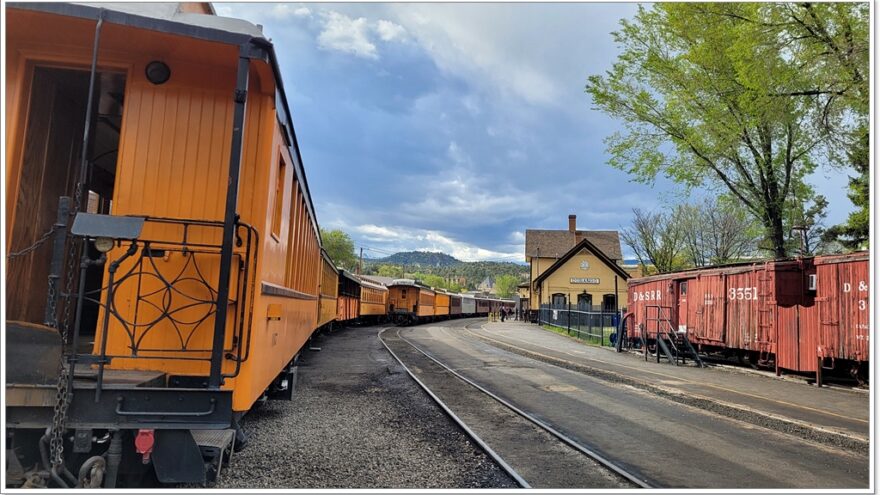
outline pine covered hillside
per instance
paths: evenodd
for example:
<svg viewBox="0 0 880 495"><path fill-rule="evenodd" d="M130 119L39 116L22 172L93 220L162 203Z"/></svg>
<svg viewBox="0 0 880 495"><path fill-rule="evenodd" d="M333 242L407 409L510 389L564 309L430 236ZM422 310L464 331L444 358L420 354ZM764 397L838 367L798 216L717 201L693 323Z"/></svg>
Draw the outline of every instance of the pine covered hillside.
<svg viewBox="0 0 880 495"><path fill-rule="evenodd" d="M444 253L434 252L410 251L412 252L401 252L384 258L364 259L364 273L368 274L401 277L423 278L427 275L437 276L456 285L462 282L461 289L473 290L486 278L496 279L500 275L512 275L522 282L527 280L528 274L528 269L526 265L510 262L481 261L477 262L464 262Z"/></svg>
<svg viewBox="0 0 880 495"><path fill-rule="evenodd" d="M379 263L392 264L402 266L447 267L463 263L463 262L447 254L440 252L412 251L406 252L399 252L387 257L378 259L373 259L372 262Z"/></svg>

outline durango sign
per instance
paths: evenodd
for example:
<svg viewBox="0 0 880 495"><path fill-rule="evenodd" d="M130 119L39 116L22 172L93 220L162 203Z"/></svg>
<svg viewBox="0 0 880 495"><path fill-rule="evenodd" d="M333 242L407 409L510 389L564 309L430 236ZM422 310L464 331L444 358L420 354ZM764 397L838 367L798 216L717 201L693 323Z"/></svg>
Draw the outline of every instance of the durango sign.
<svg viewBox="0 0 880 495"><path fill-rule="evenodd" d="M601 279L597 278L581 278L573 277L569 279L571 284L599 284Z"/></svg>

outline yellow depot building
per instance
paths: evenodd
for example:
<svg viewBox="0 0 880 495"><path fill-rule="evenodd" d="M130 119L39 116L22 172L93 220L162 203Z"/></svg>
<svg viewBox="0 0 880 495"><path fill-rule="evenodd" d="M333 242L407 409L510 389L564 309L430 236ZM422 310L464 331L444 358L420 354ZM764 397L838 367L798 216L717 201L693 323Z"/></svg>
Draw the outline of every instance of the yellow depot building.
<svg viewBox="0 0 880 495"><path fill-rule="evenodd" d="M565 230L539 230L527 229L525 233L525 256L530 268L529 308L535 310L546 304L561 308L569 306L582 311L613 311L627 306L627 280L631 275L621 266L622 258L618 231L576 230L576 215L569 215L569 228Z"/></svg>

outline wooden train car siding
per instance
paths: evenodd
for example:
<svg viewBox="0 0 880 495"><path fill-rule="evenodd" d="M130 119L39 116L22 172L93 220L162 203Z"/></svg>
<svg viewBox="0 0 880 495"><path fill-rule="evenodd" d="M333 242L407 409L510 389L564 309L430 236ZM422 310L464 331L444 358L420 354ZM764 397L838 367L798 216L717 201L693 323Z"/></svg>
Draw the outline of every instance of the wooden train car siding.
<svg viewBox="0 0 880 495"><path fill-rule="evenodd" d="M450 295L449 315L462 315L462 297L456 294Z"/></svg>
<svg viewBox="0 0 880 495"><path fill-rule="evenodd" d="M446 293L440 292L436 292L434 302L434 316L448 316L450 313L450 295Z"/></svg>
<svg viewBox="0 0 880 495"><path fill-rule="evenodd" d="M631 280L629 284L630 313L635 321L634 336L653 338L660 326L669 325L676 331L686 331L691 342L703 348L749 352L751 359L767 362L774 356L777 368L803 372L817 372L817 357L867 362L869 325L867 317L868 283L864 282L860 293L857 284L867 279L867 254L854 255L787 260L695 270ZM809 290L809 276L817 275L818 291ZM656 321L659 310L664 318L668 318L668 324ZM842 319L835 311L847 314Z"/></svg>
<svg viewBox="0 0 880 495"><path fill-rule="evenodd" d="M219 221L223 220L232 131L233 94L239 46L154 31L108 22L103 27L98 59L100 74L123 73L122 118L112 188L113 214ZM236 378L226 380L224 388L234 388L233 409L246 411L304 344L318 320L318 290L321 274L320 244L298 161L284 140L276 111L276 88L272 66L261 60L251 61L238 198L239 217L261 234L253 247L256 261L250 272L256 274L250 307L242 308L235 292L242 282L233 274L228 320L226 349L234 349L232 328L241 322L240 314L249 321L251 353ZM96 21L12 7L7 9L7 92L13 97L6 112L9 140L7 150L7 229L18 223L17 214L31 207L21 194L29 102L41 89L32 85L34 72L40 67L59 67L87 72L91 58ZM180 355L181 344L191 357L206 357L212 339L214 315L206 314L202 322L180 337L170 321L159 321L139 343L154 350L135 359L117 358L110 365L116 368L159 369L175 375L207 375L207 362L166 359ZM130 354L130 341L117 321L111 317L107 353L119 356ZM116 299L121 316L132 319L137 293L136 284L120 284ZM144 67L158 56L171 68L171 79L157 86L144 79ZM151 259L159 272L173 272L184 267L188 256L169 252ZM206 284L217 284L219 255L196 253ZM142 237L156 240L180 238L181 227L146 225ZM220 243L219 229L197 227L188 232L188 242ZM203 314L175 298L170 309L181 320L198 320ZM24 239L12 230L8 230L7 250ZM196 296L210 298L211 290L190 285ZM140 322L159 314L141 307ZM237 267L245 248L239 246L233 260ZM68 185L50 193L72 195ZM234 362L224 361L223 372L233 372ZM282 216L279 223L272 207L279 203ZM112 262L123 250L113 249L108 256ZM158 283L147 281L141 288L142 293ZM285 163L285 177L279 177L279 163ZM136 338L148 332L140 326ZM280 319L266 317L276 315L280 305Z"/></svg>
<svg viewBox="0 0 880 495"><path fill-rule="evenodd" d="M361 288L360 281L342 269L339 274L337 309L337 320L342 321L348 321L357 319L360 315L360 308Z"/></svg>
<svg viewBox="0 0 880 495"><path fill-rule="evenodd" d="M420 288L418 291L418 301L417 316L422 317L435 315L434 307L436 299L436 293L430 289Z"/></svg>
<svg viewBox="0 0 880 495"><path fill-rule="evenodd" d="M476 299L473 296L465 295L461 297L461 314L466 315L472 315L477 313Z"/></svg>
<svg viewBox="0 0 880 495"><path fill-rule="evenodd" d="M322 252L322 265L320 290L319 315L317 326L321 327L336 319L337 313L338 279L338 272L329 258L326 254Z"/></svg>
<svg viewBox="0 0 880 495"><path fill-rule="evenodd" d="M360 316L384 316L387 312L388 289L383 286L376 284L372 284L361 279Z"/></svg>
<svg viewBox="0 0 880 495"><path fill-rule="evenodd" d="M869 301L871 281L869 275L869 253L859 253L848 257L836 256L819 257L815 259L816 282L817 286L816 295L818 314L815 323L819 330L819 340L818 347L819 355L827 360L834 359L844 359L858 361L868 361L870 356L870 324Z"/></svg>

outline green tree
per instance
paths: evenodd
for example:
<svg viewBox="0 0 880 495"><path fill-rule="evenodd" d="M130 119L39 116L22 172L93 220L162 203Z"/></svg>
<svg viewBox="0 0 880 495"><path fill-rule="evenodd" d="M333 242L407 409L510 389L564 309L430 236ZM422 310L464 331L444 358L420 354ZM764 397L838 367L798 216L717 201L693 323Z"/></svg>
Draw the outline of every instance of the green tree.
<svg viewBox="0 0 880 495"><path fill-rule="evenodd" d="M354 249L354 243L348 234L343 231L338 229L329 231L320 229L323 247L336 265L342 267L347 270L353 271L357 265L357 259Z"/></svg>
<svg viewBox="0 0 880 495"><path fill-rule="evenodd" d="M416 278L426 285L430 287L443 289L446 286L445 281L443 278L437 275L419 273Z"/></svg>
<svg viewBox="0 0 880 495"><path fill-rule="evenodd" d="M396 265L388 264L383 264L378 266L377 275L385 277L399 278L403 278L404 272L402 267Z"/></svg>
<svg viewBox="0 0 880 495"><path fill-rule="evenodd" d="M515 294L519 283L519 279L512 275L501 275L495 278L495 287L498 296L502 298L510 298Z"/></svg>
<svg viewBox="0 0 880 495"><path fill-rule="evenodd" d="M839 242L848 249L866 248L869 239L870 181L869 149L870 145L869 119L870 71L869 4L865 2L841 3L780 3L763 4L767 15L761 18L744 20L757 24L784 43L790 53L799 60L810 63L802 63L804 85L788 96L813 102L818 126L832 143L831 163L849 164L856 172L856 176L850 176L848 197L857 209L849 215L845 223L828 228L822 236L822 243Z"/></svg>
<svg viewBox="0 0 880 495"><path fill-rule="evenodd" d="M762 224L775 257L786 257L788 250L785 222L794 190L803 190L804 178L815 169L820 151L832 151L833 144L820 124L816 99L802 94L814 88L815 66L802 50L794 50L789 40L779 36L781 28L773 27L773 11L762 3L663 3L640 9L633 21L621 21L622 29L613 35L624 51L606 76L590 76L586 88L597 108L622 121L626 131L607 138L610 164L633 175L636 180L651 184L659 173L687 187L711 185L726 189Z"/></svg>

